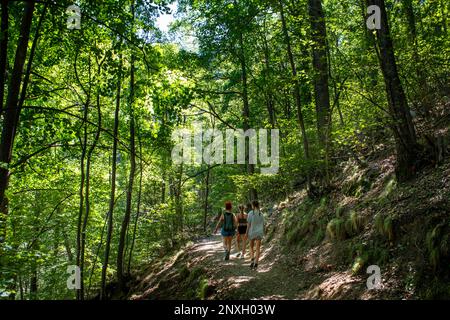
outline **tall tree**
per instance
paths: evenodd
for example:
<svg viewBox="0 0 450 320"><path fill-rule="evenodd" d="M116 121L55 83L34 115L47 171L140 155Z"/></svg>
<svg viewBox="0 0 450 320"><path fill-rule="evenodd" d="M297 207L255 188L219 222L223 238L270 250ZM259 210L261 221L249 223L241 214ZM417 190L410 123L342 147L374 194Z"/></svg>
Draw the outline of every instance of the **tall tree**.
<svg viewBox="0 0 450 320"><path fill-rule="evenodd" d="M119 114L121 102L122 73L122 67L123 59L121 49L122 51L121 44L122 40L121 38L118 46L119 56L117 75L116 104L114 116L113 143L112 154L111 185L109 208L107 214L107 227L105 248L103 266L102 265L101 288L100 299L106 299L106 284L107 280L106 277L110 255L112 235L113 233L113 216L115 203L116 181L116 172L118 157L117 158L118 150L118 142L119 120Z"/></svg>
<svg viewBox="0 0 450 320"><path fill-rule="evenodd" d="M122 292L125 286L124 271L124 260L126 237L131 215L134 181L135 178L136 164L135 128L134 103L135 89L135 59L134 52L132 52L131 57L130 82L128 103L129 105L130 129L130 168L127 192L125 214L122 223L119 242L117 260L117 273L119 288ZM133 22L132 25L134 25L135 14L134 1L131 6L131 10Z"/></svg>
<svg viewBox="0 0 450 320"><path fill-rule="evenodd" d="M328 185L330 179L329 174L330 145L331 125L329 82L329 74L327 50L327 37L325 17L321 0L309 0L308 5L311 28L313 64L314 80L314 87L315 101L317 120L317 126L320 144L325 151L326 173L326 182Z"/></svg>
<svg viewBox="0 0 450 320"><path fill-rule="evenodd" d="M0 116L3 112L4 94L5 84L6 80L6 76L8 49L8 43L9 33L8 35L9 19L8 0L2 0L0 4L1 8L0 41Z"/></svg>
<svg viewBox="0 0 450 320"><path fill-rule="evenodd" d="M238 41L238 57L240 65L241 76L242 94L242 101L243 105L242 114L243 128L245 132L250 128L250 121L251 117L250 112L249 93L248 86L248 68L247 61L244 38L243 29L244 31L243 19L246 19L241 15L242 9L237 0L234 0L235 12L235 16L236 20L235 23ZM249 159L247 155L246 159L247 167L247 172L249 175L253 175L255 171L255 167L254 164L249 163ZM249 198L253 200L258 198L257 191L255 187L251 185L249 192ZM246 150L249 150L249 143L246 142Z"/></svg>
<svg viewBox="0 0 450 320"><path fill-rule="evenodd" d="M5 193L8 187L10 173L9 166L11 162L14 144L18 123L18 119L20 111L19 104L19 98L23 71L25 63L32 21L35 5L35 1L27 1L24 5L24 9L21 22L18 42L15 55L14 64L8 88L8 93L4 113L4 118L1 137L0 152L0 244L5 240L6 232L6 227L5 220L8 213L8 202Z"/></svg>
<svg viewBox="0 0 450 320"><path fill-rule="evenodd" d="M297 117L300 127L302 135L303 146L305 155L305 160L309 162L311 159L309 144L302 108L300 85L298 77L297 67L295 61L292 49L290 36L287 25L283 2L282 0L279 1L280 15L281 19L284 38L285 43L289 62L292 74L293 82L293 89L294 99L296 104L297 110ZM311 192L313 191L311 176L308 169L306 172L307 185L307 189Z"/></svg>
<svg viewBox="0 0 450 320"><path fill-rule="evenodd" d="M392 120L392 129L395 137L397 158L396 167L396 176L399 181L405 181L414 177L417 169L417 163L420 153L420 147L417 142L416 133L404 90L399 76L389 24L384 0L368 0L368 5L375 5L379 7L381 11L381 28L376 31L378 44L380 52L379 60L384 78L390 113Z"/></svg>

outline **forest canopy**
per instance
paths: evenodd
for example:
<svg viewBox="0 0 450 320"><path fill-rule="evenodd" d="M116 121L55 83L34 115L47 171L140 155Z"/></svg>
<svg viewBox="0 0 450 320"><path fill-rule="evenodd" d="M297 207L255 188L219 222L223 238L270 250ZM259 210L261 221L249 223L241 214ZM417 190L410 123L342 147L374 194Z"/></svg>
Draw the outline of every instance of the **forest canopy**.
<svg viewBox="0 0 450 320"><path fill-rule="evenodd" d="M369 166L373 153L382 152L393 158L396 181L403 184L415 178L424 168L437 165L444 159L449 137L424 130L425 123L441 121L434 114L435 105L449 103L450 49L449 20L450 2L445 0L180 0L113 0L1 1L0 50L0 297L4 299L109 299L112 284L124 291L133 272L189 240L210 234L226 200L244 204L259 198L265 209L300 189L305 190L311 199L319 199L336 188L339 166L347 160L364 169ZM168 31L159 30L156 20L170 14L172 22ZM73 272L79 272L80 280L75 291L66 284ZM239 137L225 135L228 129ZM184 161L188 149L193 156ZM174 162L174 154L182 156ZM195 139L201 129L200 140Z"/></svg>

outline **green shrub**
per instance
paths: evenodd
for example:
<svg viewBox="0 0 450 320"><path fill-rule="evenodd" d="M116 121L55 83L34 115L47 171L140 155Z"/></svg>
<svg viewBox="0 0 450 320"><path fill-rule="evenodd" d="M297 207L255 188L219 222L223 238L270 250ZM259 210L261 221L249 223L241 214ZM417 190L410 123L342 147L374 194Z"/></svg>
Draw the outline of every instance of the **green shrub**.
<svg viewBox="0 0 450 320"><path fill-rule="evenodd" d="M333 218L328 224L326 230L326 232L328 236L331 240L345 240L346 236L347 236L345 228L345 220L340 218Z"/></svg>
<svg viewBox="0 0 450 320"><path fill-rule="evenodd" d="M393 220L392 217L388 216L386 217L380 213L378 213L375 217L375 223L374 221L376 231L381 235L385 237L390 241L394 241L395 237Z"/></svg>
<svg viewBox="0 0 450 320"><path fill-rule="evenodd" d="M394 236L393 221L391 217L389 215L384 221L384 229L385 237L386 235L390 242L394 240Z"/></svg>
<svg viewBox="0 0 450 320"><path fill-rule="evenodd" d="M443 223L441 223L428 232L426 238L426 243L427 249L429 253L429 261L434 271L437 271L444 257L447 257L449 254L449 234L445 227L446 225Z"/></svg>
<svg viewBox="0 0 450 320"><path fill-rule="evenodd" d="M189 277L190 273L190 272L187 266L185 265L183 265L179 271L179 275L182 280L187 279Z"/></svg>
<svg viewBox="0 0 450 320"><path fill-rule="evenodd" d="M197 293L197 298L201 300L205 300L208 296L208 294L209 288L210 288L208 279L204 278L203 277L200 281Z"/></svg>
<svg viewBox="0 0 450 320"><path fill-rule="evenodd" d="M349 215L347 221L346 219L345 227L346 231L349 236L354 236L358 234L361 230L363 225L363 221L361 217L355 212L357 211L352 210Z"/></svg>
<svg viewBox="0 0 450 320"><path fill-rule="evenodd" d="M384 218L382 214L380 213L379 213L375 215L374 222L375 227L376 231L381 235L384 235Z"/></svg>
<svg viewBox="0 0 450 320"><path fill-rule="evenodd" d="M356 257L356 258L352 266L352 273L355 275L359 274L363 269L366 265L368 260L368 256L367 254L363 254L363 255Z"/></svg>
<svg viewBox="0 0 450 320"><path fill-rule="evenodd" d="M318 228L317 232L315 234L315 240L317 243L321 242L324 238L325 237L325 233L323 228Z"/></svg>

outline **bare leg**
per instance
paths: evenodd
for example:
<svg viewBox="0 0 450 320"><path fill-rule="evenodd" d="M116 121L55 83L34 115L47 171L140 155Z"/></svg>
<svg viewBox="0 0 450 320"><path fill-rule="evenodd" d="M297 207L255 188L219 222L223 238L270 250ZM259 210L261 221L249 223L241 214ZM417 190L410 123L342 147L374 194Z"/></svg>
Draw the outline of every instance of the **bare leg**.
<svg viewBox="0 0 450 320"><path fill-rule="evenodd" d="M238 232L236 239L237 245L237 251L240 252L241 250L241 242L240 244L241 240L241 236Z"/></svg>
<svg viewBox="0 0 450 320"><path fill-rule="evenodd" d="M224 250L228 250L226 249L227 247L227 237L223 237L223 246Z"/></svg>
<svg viewBox="0 0 450 320"><path fill-rule="evenodd" d="M250 259L253 260L254 256L254 240L250 240Z"/></svg>
<svg viewBox="0 0 450 320"><path fill-rule="evenodd" d="M245 256L246 248L246 242L247 238L245 234L243 235L242 236L242 240L243 244L242 247L242 255Z"/></svg>
<svg viewBox="0 0 450 320"><path fill-rule="evenodd" d="M227 248L228 252L231 252L231 246L233 237L227 237Z"/></svg>
<svg viewBox="0 0 450 320"><path fill-rule="evenodd" d="M260 257L260 254L261 240L256 240L256 253L255 262L257 265Z"/></svg>

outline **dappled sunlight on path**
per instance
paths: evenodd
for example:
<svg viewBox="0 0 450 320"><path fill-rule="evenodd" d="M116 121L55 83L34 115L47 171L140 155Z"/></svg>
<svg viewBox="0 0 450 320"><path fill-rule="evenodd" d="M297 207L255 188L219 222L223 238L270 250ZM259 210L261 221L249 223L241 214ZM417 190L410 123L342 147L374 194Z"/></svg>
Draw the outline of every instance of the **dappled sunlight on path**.
<svg viewBox="0 0 450 320"><path fill-rule="evenodd" d="M215 235L205 239L193 245L189 252L193 255L200 255L204 257L202 260L208 272L208 277L216 282L218 289L216 293L212 298L229 299L288 299L294 297L294 292L289 289L289 287L298 288L289 284L289 275L286 274L286 270L281 270L277 263L279 255L275 253L276 249L273 243L267 245L263 243L260 261L257 270L251 270L248 249L246 254L245 259L236 256L237 252L233 246L232 253L229 261L224 261L224 251L221 236Z"/></svg>

